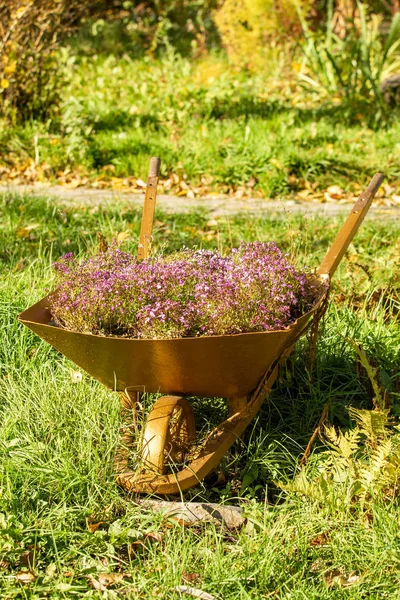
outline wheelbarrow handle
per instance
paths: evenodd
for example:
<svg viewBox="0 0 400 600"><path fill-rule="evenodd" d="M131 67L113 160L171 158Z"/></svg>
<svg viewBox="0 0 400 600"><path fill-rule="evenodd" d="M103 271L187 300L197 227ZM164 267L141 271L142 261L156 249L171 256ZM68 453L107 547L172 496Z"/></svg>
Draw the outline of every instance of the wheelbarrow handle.
<svg viewBox="0 0 400 600"><path fill-rule="evenodd" d="M161 160L157 157L151 157L145 195L140 232L139 238L138 257L139 260L147 259L149 255L155 209L157 190Z"/></svg>
<svg viewBox="0 0 400 600"><path fill-rule="evenodd" d="M354 207L343 226L339 232L330 249L324 258L318 270L318 274L331 278L335 272L342 258L349 246L366 215L371 205L372 201L384 178L383 173L376 173L373 177L365 191L361 193Z"/></svg>

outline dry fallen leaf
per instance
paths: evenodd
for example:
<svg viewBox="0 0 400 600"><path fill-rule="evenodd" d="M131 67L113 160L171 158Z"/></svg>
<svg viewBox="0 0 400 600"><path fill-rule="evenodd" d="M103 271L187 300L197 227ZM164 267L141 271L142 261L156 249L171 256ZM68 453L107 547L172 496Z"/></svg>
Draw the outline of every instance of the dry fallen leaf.
<svg viewBox="0 0 400 600"><path fill-rule="evenodd" d="M36 552L38 549L34 547L26 551L21 554L19 560L20 564L32 569L34 565Z"/></svg>
<svg viewBox="0 0 400 600"><path fill-rule="evenodd" d="M93 533L105 522L91 523L87 522L87 526L91 533Z"/></svg>
<svg viewBox="0 0 400 600"><path fill-rule="evenodd" d="M310 542L311 546L319 547L324 546L327 544L327 538L325 534L323 533L318 535Z"/></svg>
<svg viewBox="0 0 400 600"><path fill-rule="evenodd" d="M146 533L143 538L133 541L130 545L128 550L129 554L134 554L139 552L143 552L144 550L149 548L149 544L156 544L162 542L162 534L156 532ZM148 542L146 545L146 541Z"/></svg>
<svg viewBox="0 0 400 600"><path fill-rule="evenodd" d="M40 223L35 223L28 225L18 230L16 235L19 237L25 238L29 237L31 231L40 227Z"/></svg>
<svg viewBox="0 0 400 600"><path fill-rule="evenodd" d="M206 228L211 229L218 227L218 220L214 219L211 219L206 222Z"/></svg>
<svg viewBox="0 0 400 600"><path fill-rule="evenodd" d="M327 193L332 197L334 197L341 198L344 192L343 191L341 187L337 185L333 185L327 188Z"/></svg>
<svg viewBox="0 0 400 600"><path fill-rule="evenodd" d="M131 232L129 231L122 231L124 232L119 232L117 235L117 241L120 242L124 241L131 238Z"/></svg>
<svg viewBox="0 0 400 600"><path fill-rule="evenodd" d="M94 589L100 591L107 591L107 587L98 580L96 580L91 574L87 576L89 583L90 586Z"/></svg>
<svg viewBox="0 0 400 600"><path fill-rule="evenodd" d="M212 595L199 589L191 587L184 585L179 585L172 589L182 594L186 594L202 600L216 600L215 596Z"/></svg>
<svg viewBox="0 0 400 600"><path fill-rule="evenodd" d="M75 189L79 187L83 184L82 180L79 178L73 178L67 185L67 187L69 187L73 189Z"/></svg>
<svg viewBox="0 0 400 600"><path fill-rule="evenodd" d="M97 577L99 583L106 587L120 583L123 579L124 579L125 575L124 573L100 573Z"/></svg>
<svg viewBox="0 0 400 600"><path fill-rule="evenodd" d="M46 568L45 572L47 577L52 580L55 576L57 572L57 567L55 563L50 563Z"/></svg>
<svg viewBox="0 0 400 600"><path fill-rule="evenodd" d="M328 587L331 588L335 586L342 588L345 587L350 587L356 583L360 580L360 576L354 573L352 573L348 576L341 573L339 570L335 569L335 570L325 572L324 577L325 582Z"/></svg>
<svg viewBox="0 0 400 600"><path fill-rule="evenodd" d="M19 582L25 585L26 584L33 583L36 579L36 575L30 571L21 571L17 573L16 578Z"/></svg>
<svg viewBox="0 0 400 600"><path fill-rule="evenodd" d="M146 534L145 533L144 540L148 539L152 542L160 543L162 540L162 534L158 532L151 532Z"/></svg>
<svg viewBox="0 0 400 600"><path fill-rule="evenodd" d="M197 580L200 576L199 573L195 573L183 572L181 578L183 583L190 583Z"/></svg>
<svg viewBox="0 0 400 600"><path fill-rule="evenodd" d="M74 575L75 574L71 571L65 571L64 573L63 571L63 576L67 578L72 578Z"/></svg>
<svg viewBox="0 0 400 600"><path fill-rule="evenodd" d="M329 187L328 188L324 195L326 201L333 201L342 199L345 195L344 191L338 185L334 185Z"/></svg>
<svg viewBox="0 0 400 600"><path fill-rule="evenodd" d="M312 193L312 191L308 189L303 189L298 192L297 191L297 196L302 199L307 199Z"/></svg>
<svg viewBox="0 0 400 600"><path fill-rule="evenodd" d="M95 589L101 591L106 591L109 585L115 585L119 583L124 579L125 575L124 573L99 573L96 580L92 575L88 575L89 584Z"/></svg>

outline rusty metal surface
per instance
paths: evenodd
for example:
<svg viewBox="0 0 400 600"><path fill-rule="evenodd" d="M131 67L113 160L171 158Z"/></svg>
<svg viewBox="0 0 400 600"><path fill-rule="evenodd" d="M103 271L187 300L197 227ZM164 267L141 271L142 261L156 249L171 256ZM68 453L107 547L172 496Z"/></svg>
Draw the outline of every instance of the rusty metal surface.
<svg viewBox="0 0 400 600"><path fill-rule="evenodd" d="M323 300L286 330L257 333L248 333L233 335L155 340L108 337L75 332L51 325L51 315L45 298L21 314L18 319L43 339L110 389L121 392L128 387L135 387L142 391L215 397L242 397L247 395L256 385L268 367L303 330Z"/></svg>
<svg viewBox="0 0 400 600"><path fill-rule="evenodd" d="M181 463L184 459L184 454L188 452L196 437L195 424L192 407L184 397L178 396L163 396L156 401L148 417L143 437L142 457L145 468L163 474L168 461L174 464Z"/></svg>

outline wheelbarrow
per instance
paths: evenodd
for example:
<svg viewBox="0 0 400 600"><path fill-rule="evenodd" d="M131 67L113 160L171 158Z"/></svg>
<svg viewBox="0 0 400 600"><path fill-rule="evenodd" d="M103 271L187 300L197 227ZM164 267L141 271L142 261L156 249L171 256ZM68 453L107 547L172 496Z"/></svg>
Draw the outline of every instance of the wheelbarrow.
<svg viewBox="0 0 400 600"><path fill-rule="evenodd" d="M331 278L363 220L383 179L383 174L376 173L368 187L360 196L317 271L318 276L327 285L312 309L284 330L173 339L131 339L74 332L54 325L46 297L19 315L19 320L38 335L92 376L112 390L125 394L124 406L134 410L141 392L166 394L155 401L142 434L140 467L130 471L125 453L116 479L126 490L138 493L175 494L195 486L216 468L224 455L239 437L258 412L277 378L280 365L293 350L297 340L311 328L317 331L319 320L326 306ZM194 415L187 396L227 398L228 417L210 432L202 444L197 444ZM149 254L156 198L160 161L156 157L151 159L140 232L138 258L146 259Z"/></svg>

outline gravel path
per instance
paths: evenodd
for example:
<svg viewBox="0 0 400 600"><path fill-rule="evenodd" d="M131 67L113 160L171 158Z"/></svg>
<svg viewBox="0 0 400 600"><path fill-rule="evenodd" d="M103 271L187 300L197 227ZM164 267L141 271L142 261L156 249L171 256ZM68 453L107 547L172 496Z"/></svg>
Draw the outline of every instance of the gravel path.
<svg viewBox="0 0 400 600"><path fill-rule="evenodd" d="M163 211L170 213L185 213L195 210L203 210L210 217L241 214L249 214L275 218L284 217L289 214L300 213L305 215L332 216L345 215L351 210L351 203L346 201L328 202L313 202L290 200L268 200L257 198L214 197L190 198L162 194L157 196L157 206ZM130 192L102 189L102 190L87 188L70 188L62 186L48 186L44 185L26 186L0 185L0 193L9 192L21 194L27 193L42 196L49 196L61 204L69 206L92 206L112 203L114 201L125 203L140 208L143 204L144 195ZM383 206L379 204L371 207L368 217L377 220L392 219L400 219L400 206Z"/></svg>

